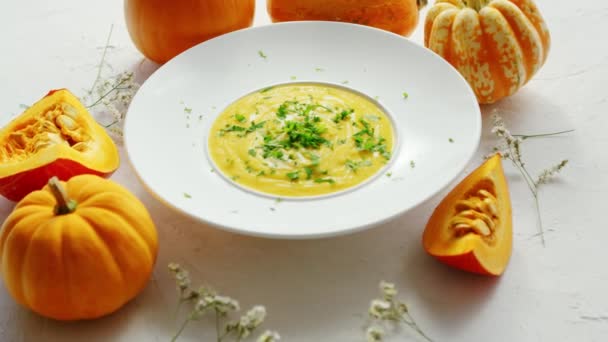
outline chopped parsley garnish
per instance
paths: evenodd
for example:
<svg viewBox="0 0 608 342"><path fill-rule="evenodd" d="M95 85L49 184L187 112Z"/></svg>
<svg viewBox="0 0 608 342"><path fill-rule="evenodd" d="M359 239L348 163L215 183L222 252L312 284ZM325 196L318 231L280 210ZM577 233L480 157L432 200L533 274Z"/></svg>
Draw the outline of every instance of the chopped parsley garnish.
<svg viewBox="0 0 608 342"><path fill-rule="evenodd" d="M454 143L454 139L450 138L449 137L449 142L452 143Z"/></svg>
<svg viewBox="0 0 608 342"><path fill-rule="evenodd" d="M351 115L354 111L354 109L349 109L347 110L345 109L335 116L333 120L336 124L337 123L345 119Z"/></svg>
<svg viewBox="0 0 608 342"><path fill-rule="evenodd" d="M376 138L374 130L366 120L360 118L359 123L363 128L353 135L353 139L357 148L362 151L377 152L381 154L387 160L391 158L390 152L386 150L385 138L381 137Z"/></svg>
<svg viewBox="0 0 608 342"><path fill-rule="evenodd" d="M267 57L267 55L263 52L265 51L259 50L258 53L258 55L262 58L266 59Z"/></svg>
<svg viewBox="0 0 608 342"><path fill-rule="evenodd" d="M248 152L249 155L253 157L256 157L257 155L257 151L256 153L255 149L249 149Z"/></svg>
<svg viewBox="0 0 608 342"><path fill-rule="evenodd" d="M186 107L184 109L184 113L191 114L192 112L192 108Z"/></svg>
<svg viewBox="0 0 608 342"><path fill-rule="evenodd" d="M407 99L409 96L410 95L406 92L402 92L404 93L402 94L404 99Z"/></svg>
<svg viewBox="0 0 608 342"><path fill-rule="evenodd" d="M313 181L316 183L324 183L335 184L335 180L334 180L331 178L318 178Z"/></svg>
<svg viewBox="0 0 608 342"><path fill-rule="evenodd" d="M187 193L183 193L183 196L188 199L190 199L193 197L191 195Z"/></svg>
<svg viewBox="0 0 608 342"><path fill-rule="evenodd" d="M285 121L285 132L289 138L285 142L285 147L290 148L294 147L303 148L318 148L323 144L327 144L329 141L321 136L328 130L323 125L318 123L313 118L312 122L308 116L304 122L296 121Z"/></svg>
<svg viewBox="0 0 608 342"><path fill-rule="evenodd" d="M243 132L247 130L245 127L234 125L230 126L228 126L228 127L221 130L220 133L235 132Z"/></svg>
<svg viewBox="0 0 608 342"><path fill-rule="evenodd" d="M309 167L305 167L304 170L304 171L306 174L306 179L309 180L312 178L313 170L313 169Z"/></svg>
<svg viewBox="0 0 608 342"><path fill-rule="evenodd" d="M247 128L246 133L250 133L253 132L258 129L263 128L264 124L265 126L266 121L262 121L262 122L256 124L255 122L252 122L249 128Z"/></svg>
<svg viewBox="0 0 608 342"><path fill-rule="evenodd" d="M415 164L414 160L411 160L410 162L410 166L411 168L415 168L416 164Z"/></svg>
<svg viewBox="0 0 608 342"><path fill-rule="evenodd" d="M245 121L246 119L246 117L244 115L240 114L236 113L238 114L235 114L235 119L239 122L241 123Z"/></svg>
<svg viewBox="0 0 608 342"><path fill-rule="evenodd" d="M229 125L225 128L221 130L220 131L220 135L222 135L229 132L244 132L243 136L249 133L251 133L258 129L262 128L266 122L267 121L263 121L261 122L256 124L255 122L251 122L250 127L244 127L236 125Z"/></svg>
<svg viewBox="0 0 608 342"><path fill-rule="evenodd" d="M358 169L360 169L362 167L367 167L372 165L372 162L369 160L365 160L357 161L347 160L345 164L347 168L356 173Z"/></svg>
<svg viewBox="0 0 608 342"><path fill-rule="evenodd" d="M299 179L299 170L297 170L286 174L287 178L291 180L291 181L295 181Z"/></svg>

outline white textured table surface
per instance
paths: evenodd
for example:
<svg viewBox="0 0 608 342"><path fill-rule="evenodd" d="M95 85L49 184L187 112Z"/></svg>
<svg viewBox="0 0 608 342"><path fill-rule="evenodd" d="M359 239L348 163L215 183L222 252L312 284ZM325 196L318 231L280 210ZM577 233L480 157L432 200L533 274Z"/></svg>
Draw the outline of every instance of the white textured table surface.
<svg viewBox="0 0 608 342"><path fill-rule="evenodd" d="M176 300L174 284L166 270L169 261L180 262L191 271L194 283L205 283L240 300L242 308L264 303L269 314L266 326L280 331L284 341L364 341L363 327L370 298L376 297L378 282L382 279L395 282L421 327L437 341L606 341L608 337L608 247L608 228L603 214L608 212L608 136L608 93L601 88L608 78L608 45L604 36L608 28L608 4L601 0L577 2L563 0L537 1L551 30L553 41L549 59L539 74L520 93L493 106L484 107L484 133L479 151L466 172L471 171L496 142L489 132L491 110L498 107L514 133L537 133L575 129L574 133L565 136L526 141L525 154L530 171L536 172L566 157L572 162L560 177L540 192L542 214L547 232L546 248L539 243L533 199L518 173L506 162L514 213L514 250L507 272L499 280L477 277L445 267L426 255L421 246L421 233L432 209L445 193L389 223L354 235L311 241L275 241L231 234L200 224L167 209L144 191L125 160L113 179L129 188L145 202L157 224L160 240L160 252L153 278L143 293L119 312L94 322L60 323L42 318L18 306L2 287L0 291L0 341L168 341L174 330L170 316ZM20 104L32 104L51 88L66 87L77 92L89 87L95 77L97 64L111 24L115 25L108 60L116 71L133 68L143 77L157 69L151 62L144 62L127 35L121 1L46 1L25 0L6 2L0 12L0 125L22 111ZM215 341L212 319L190 325L181 341ZM268 24L264 1L259 0L255 25ZM4 220L14 204L0 199L0 220ZM394 341L416 340L406 329L395 333ZM411 39L422 43L421 25Z"/></svg>

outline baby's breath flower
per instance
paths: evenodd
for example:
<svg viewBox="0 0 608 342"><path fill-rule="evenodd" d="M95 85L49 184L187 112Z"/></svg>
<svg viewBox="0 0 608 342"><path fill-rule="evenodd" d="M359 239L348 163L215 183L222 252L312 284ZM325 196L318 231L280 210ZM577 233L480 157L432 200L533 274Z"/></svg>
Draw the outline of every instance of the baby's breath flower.
<svg viewBox="0 0 608 342"><path fill-rule="evenodd" d="M170 271L173 275L176 282L177 287L180 291L180 293L184 293L189 288L191 283L188 271L184 270L180 265L172 262L169 266Z"/></svg>
<svg viewBox="0 0 608 342"><path fill-rule="evenodd" d="M553 178L555 176L567 165L569 161L568 160L564 160L559 163L548 169L543 170L537 179L535 183L537 186L541 184L545 184L549 182L549 180Z"/></svg>
<svg viewBox="0 0 608 342"><path fill-rule="evenodd" d="M264 306L255 306L245 314L245 315L241 317L236 328L238 336L241 338L245 338L249 336L253 330L254 330L264 321L266 314L266 310Z"/></svg>
<svg viewBox="0 0 608 342"><path fill-rule="evenodd" d="M216 292L211 289L204 286L195 291L190 288L190 279L187 270L183 269L179 264L172 263L167 267L175 279L179 289L180 295L176 311L176 317L182 303L193 303L193 309L174 335L171 341L176 341L189 323L200 319L207 313L211 312L215 314L216 322L217 341L223 341L227 337L231 335L239 341L251 335L263 322L266 316L266 310L264 306L255 306L251 309L237 321L228 322L221 331L221 319L227 316L231 312L240 310L238 301L230 297L217 294ZM258 341L267 342L273 342L277 341L281 338L277 332L268 331L258 337Z"/></svg>
<svg viewBox="0 0 608 342"><path fill-rule="evenodd" d="M375 299L371 301L369 311L369 315L374 318L379 319L384 319L390 312L391 307L391 303L387 301L379 299Z"/></svg>
<svg viewBox="0 0 608 342"><path fill-rule="evenodd" d="M397 291L394 284L383 281L380 282L380 287L381 291L383 294L384 298L388 300L393 298L397 295Z"/></svg>
<svg viewBox="0 0 608 342"><path fill-rule="evenodd" d="M377 325L372 325L367 329L366 333L366 337L368 342L379 342L383 341L383 338L385 333L383 328Z"/></svg>
<svg viewBox="0 0 608 342"><path fill-rule="evenodd" d="M280 340L281 338L278 332L268 330L266 331L258 337L257 342L275 342Z"/></svg>
<svg viewBox="0 0 608 342"><path fill-rule="evenodd" d="M534 180L528 171L522 157L522 144L524 140L530 138L551 136L571 132L571 130L545 134L527 135L513 135L507 128L503 119L499 116L496 110L493 113L493 122L492 133L501 139L499 144L493 148L493 154L486 156L486 159L491 157L499 153L503 159L507 159L511 161L515 167L519 170L530 190L534 198L537 212L537 216L540 233L539 234L542 244L545 245L544 233L542 225L538 195L538 187L542 184L546 183L566 166L568 161L565 160L550 168L542 171L538 178Z"/></svg>
<svg viewBox="0 0 608 342"><path fill-rule="evenodd" d="M215 296L213 299L213 304L216 310L221 314L225 314L231 311L237 311L240 309L238 301L235 300L229 297L223 296Z"/></svg>
<svg viewBox="0 0 608 342"><path fill-rule="evenodd" d="M396 298L398 292L394 284L382 281L379 286L383 299L372 299L368 312L370 317L375 320L396 323L405 324L415 331L427 341L432 341L418 326L411 315L409 314L407 305ZM384 335L384 331L379 326L373 325L366 331L367 341L381 341Z"/></svg>

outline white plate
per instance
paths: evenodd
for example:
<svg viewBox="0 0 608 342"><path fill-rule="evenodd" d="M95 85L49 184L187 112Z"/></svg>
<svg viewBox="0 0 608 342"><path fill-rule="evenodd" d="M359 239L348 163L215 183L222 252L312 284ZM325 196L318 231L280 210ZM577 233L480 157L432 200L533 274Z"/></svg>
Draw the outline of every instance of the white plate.
<svg viewBox="0 0 608 342"><path fill-rule="evenodd" d="M467 83L449 64L428 50L400 36L365 26L328 22L294 22L257 27L227 34L193 47L167 63L148 79L134 98L125 121L125 144L132 166L146 187L160 200L186 214L217 227L246 234L279 238L311 238L347 233L383 222L414 207L440 191L459 175L478 147L481 131L481 114L474 95ZM385 176L378 177L361 188L335 196L303 201L277 200L241 190L213 171L206 153L206 143L210 127L217 115L233 101L254 90L277 84L292 82L294 75L300 81L313 81L340 84L375 98L389 111L398 127L400 145Z"/></svg>

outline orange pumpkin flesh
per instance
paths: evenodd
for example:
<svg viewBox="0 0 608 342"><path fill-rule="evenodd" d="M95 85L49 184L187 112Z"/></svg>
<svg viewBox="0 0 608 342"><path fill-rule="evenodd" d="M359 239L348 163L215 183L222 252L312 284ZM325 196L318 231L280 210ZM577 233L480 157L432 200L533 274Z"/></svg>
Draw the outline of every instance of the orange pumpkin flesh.
<svg viewBox="0 0 608 342"><path fill-rule="evenodd" d="M512 216L510 198L507 182L504 174L500 155L496 155L488 160L459 183L441 202L430 217L423 235L423 246L426 252L446 264L470 272L486 275L498 276L504 272L510 258L512 247Z"/></svg>
<svg viewBox="0 0 608 342"><path fill-rule="evenodd" d="M543 18L533 0L437 0L428 12L425 22L424 42L425 46L437 53L458 69L474 90L480 103L492 103L515 93L528 82L543 65L548 55L550 46L550 34Z"/></svg>
<svg viewBox="0 0 608 342"><path fill-rule="evenodd" d="M147 283L156 259L158 245L155 227L143 204L123 187L111 181L92 175L81 175L71 179L66 183L55 181L56 186L53 190L50 185L25 197L16 207L3 224L0 239L0 268L5 285L17 302L44 316L59 320L76 320L97 318L115 311L139 293ZM58 196L56 191L63 188L66 192Z"/></svg>
<svg viewBox="0 0 608 342"><path fill-rule="evenodd" d="M136 47L148 58L160 64L164 63L180 53L197 44L225 33L249 27L253 24L255 5L255 0L177 0L173 1L161 0L124 0L125 19L129 33Z"/></svg>
<svg viewBox="0 0 608 342"><path fill-rule="evenodd" d="M419 7L426 5L427 0L308 0L267 0L267 10L273 22L308 20L316 20L339 21L371 26L406 36L410 36L418 24L419 16Z"/></svg>
<svg viewBox="0 0 608 342"><path fill-rule="evenodd" d="M118 168L120 160L117 148L105 131L93 118L76 97L66 89L52 91L5 127L0 130L0 195L17 202L32 191L41 189L52 176L58 176L62 181L80 174L94 174L105 177L109 176Z"/></svg>

